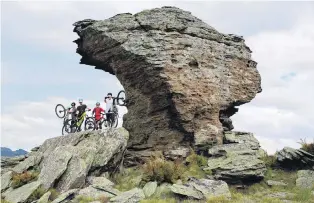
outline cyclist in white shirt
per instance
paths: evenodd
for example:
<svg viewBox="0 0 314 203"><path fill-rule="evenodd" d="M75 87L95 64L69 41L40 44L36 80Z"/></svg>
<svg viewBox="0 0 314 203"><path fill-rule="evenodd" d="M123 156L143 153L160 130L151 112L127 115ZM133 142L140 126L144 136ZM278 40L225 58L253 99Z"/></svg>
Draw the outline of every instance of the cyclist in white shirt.
<svg viewBox="0 0 314 203"><path fill-rule="evenodd" d="M105 110L107 122L112 118L112 113L109 112L112 112L112 108L113 102L112 93L108 93L107 96L108 97L105 97L104 101L106 104L106 110Z"/></svg>

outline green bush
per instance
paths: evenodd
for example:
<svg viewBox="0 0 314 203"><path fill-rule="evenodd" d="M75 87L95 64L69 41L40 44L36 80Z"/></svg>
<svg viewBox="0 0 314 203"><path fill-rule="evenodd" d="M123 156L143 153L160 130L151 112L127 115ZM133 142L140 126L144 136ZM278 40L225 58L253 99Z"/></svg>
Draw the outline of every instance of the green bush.
<svg viewBox="0 0 314 203"><path fill-rule="evenodd" d="M125 169L119 173L113 175L113 179L112 180L115 184L115 188L121 191L127 191L136 187L138 187L142 179L142 171L138 168L127 168L129 169Z"/></svg>
<svg viewBox="0 0 314 203"><path fill-rule="evenodd" d="M52 201L56 199L59 195L60 194L57 190L52 188L53 189L48 190L52 193L51 194L49 198L50 201Z"/></svg>
<svg viewBox="0 0 314 203"><path fill-rule="evenodd" d="M87 203L95 201L100 201L101 203L105 203L109 202L109 198L104 196L103 197L95 198L90 197L86 196L77 196L74 201L74 202L81 203Z"/></svg>
<svg viewBox="0 0 314 203"><path fill-rule="evenodd" d="M305 138L304 141L302 138L300 142L297 143L301 144L301 149L309 153L314 155L314 139L312 143L307 143Z"/></svg>
<svg viewBox="0 0 314 203"><path fill-rule="evenodd" d="M23 173L16 173L14 172L12 176L12 181L11 186L12 188L16 188L26 184L35 180L37 180L37 178L39 174L39 172L35 171L27 171Z"/></svg>

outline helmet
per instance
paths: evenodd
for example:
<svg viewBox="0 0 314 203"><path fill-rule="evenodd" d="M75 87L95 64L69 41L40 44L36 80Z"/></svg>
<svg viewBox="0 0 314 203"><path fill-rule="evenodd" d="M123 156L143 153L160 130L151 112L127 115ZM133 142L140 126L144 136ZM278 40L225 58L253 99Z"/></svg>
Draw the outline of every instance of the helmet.
<svg viewBox="0 0 314 203"><path fill-rule="evenodd" d="M80 97L79 102L83 102L83 98L82 100Z"/></svg>
<svg viewBox="0 0 314 203"><path fill-rule="evenodd" d="M108 93L107 96L110 95L112 96L112 93Z"/></svg>
<svg viewBox="0 0 314 203"><path fill-rule="evenodd" d="M99 106L101 104L98 102L97 101L96 106Z"/></svg>
<svg viewBox="0 0 314 203"><path fill-rule="evenodd" d="M73 103L72 101L71 106L75 106L76 105L74 101Z"/></svg>

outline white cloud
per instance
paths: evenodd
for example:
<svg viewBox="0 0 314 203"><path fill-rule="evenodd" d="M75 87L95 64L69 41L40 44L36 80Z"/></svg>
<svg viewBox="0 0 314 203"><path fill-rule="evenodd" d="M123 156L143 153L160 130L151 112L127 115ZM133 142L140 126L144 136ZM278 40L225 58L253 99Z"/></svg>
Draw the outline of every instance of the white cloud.
<svg viewBox="0 0 314 203"><path fill-rule="evenodd" d="M28 150L43 143L46 139L58 136L61 136L62 123L62 119L60 119L56 116L54 111L56 104L60 103L65 106L69 106L70 102L78 100L76 98L72 99L59 98L55 97L51 97L46 99L48 100L37 102L21 102L18 104L11 106L7 109L7 113L2 113L1 118L1 146L8 147L12 149L17 149L22 148ZM118 127L122 126L122 121L123 115L128 112L125 107L119 107L119 122ZM84 102L89 108L94 109L96 101L90 100L85 100ZM105 104L101 101L101 106L105 109Z"/></svg>
<svg viewBox="0 0 314 203"><path fill-rule="evenodd" d="M306 138L311 142L314 138L314 109L311 107L314 100L314 92L311 87L314 87L314 59L313 55L314 51L314 28L310 22L314 21L313 9L311 13L305 13L302 17L303 20L290 29L274 32L262 32L247 39L247 43L253 52L253 59L258 62L257 68L261 74L263 91L250 103L241 106L239 112L233 117L235 128L242 130L254 132L261 142L261 145L271 153L281 149L285 146L297 147L301 146L297 143L302 138Z"/></svg>

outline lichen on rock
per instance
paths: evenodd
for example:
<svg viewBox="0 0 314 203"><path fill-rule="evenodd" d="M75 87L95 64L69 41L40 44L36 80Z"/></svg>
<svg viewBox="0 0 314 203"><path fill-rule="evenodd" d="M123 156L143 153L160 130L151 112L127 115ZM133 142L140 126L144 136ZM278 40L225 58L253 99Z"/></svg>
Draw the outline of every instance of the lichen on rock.
<svg viewBox="0 0 314 203"><path fill-rule="evenodd" d="M229 130L233 128L230 118L237 110L236 106L249 102L261 91L261 79L256 67L257 63L251 59L251 52L244 42L243 37L230 34L222 34L188 12L174 7L164 7L149 10L145 10L134 15L127 13L117 15L108 19L99 21L88 19L74 23L74 30L80 37L74 41L78 46L77 51L82 57L80 63L93 66L116 76L124 87L128 98L128 112L124 117L123 125L130 133L128 148L129 156L126 156L126 164L130 159L140 161L142 157L147 157L151 151L162 150L166 152L180 146L193 147L197 150L205 150L212 144L222 144L223 130Z"/></svg>

